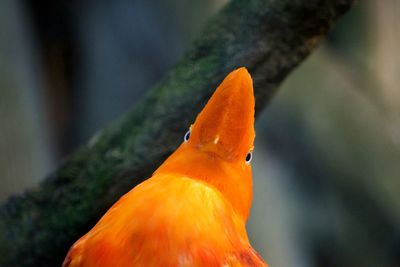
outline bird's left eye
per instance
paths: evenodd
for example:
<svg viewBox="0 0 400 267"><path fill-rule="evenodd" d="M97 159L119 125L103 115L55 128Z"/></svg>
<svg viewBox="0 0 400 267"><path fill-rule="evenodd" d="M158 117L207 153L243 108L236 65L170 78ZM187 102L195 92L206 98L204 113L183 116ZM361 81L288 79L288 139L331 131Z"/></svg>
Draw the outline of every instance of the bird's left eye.
<svg viewBox="0 0 400 267"><path fill-rule="evenodd" d="M248 154L247 154L245 159L246 163L250 163L252 159L252 152L250 152L252 151L248 152Z"/></svg>
<svg viewBox="0 0 400 267"><path fill-rule="evenodd" d="M189 138L190 138L191 130L188 130L184 136L184 142L188 142Z"/></svg>

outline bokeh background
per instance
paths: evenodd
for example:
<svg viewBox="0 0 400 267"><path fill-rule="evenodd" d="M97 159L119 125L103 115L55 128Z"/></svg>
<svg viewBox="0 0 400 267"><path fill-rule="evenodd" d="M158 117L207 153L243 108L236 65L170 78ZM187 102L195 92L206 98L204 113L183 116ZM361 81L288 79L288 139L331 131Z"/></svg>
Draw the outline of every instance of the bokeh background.
<svg viewBox="0 0 400 267"><path fill-rule="evenodd" d="M273 267L328 267L332 266L357 267L400 267L400 51L400 2L396 0L366 0L361 2L343 18L318 49L286 81L270 104L259 117L256 125L257 137L253 162L255 195L251 218L248 224L250 237L255 247ZM205 21L228 1L224 0L124 0L44 1L1 0L0 5L0 200L38 184L63 158L89 139L91 135L134 105L176 62L197 35Z"/></svg>

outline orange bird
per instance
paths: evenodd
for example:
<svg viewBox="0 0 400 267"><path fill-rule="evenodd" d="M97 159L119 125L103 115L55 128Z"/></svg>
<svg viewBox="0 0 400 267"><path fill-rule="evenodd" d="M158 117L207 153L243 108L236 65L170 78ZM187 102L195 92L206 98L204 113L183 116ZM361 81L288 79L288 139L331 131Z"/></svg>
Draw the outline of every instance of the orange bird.
<svg viewBox="0 0 400 267"><path fill-rule="evenodd" d="M64 267L92 267L96 266L111 267L142 266L147 267L160 266L164 267L205 266L225 267L254 266L268 266L250 245L245 227L252 201L252 178L250 161L255 136L254 125L254 109L255 103L251 76L245 68L239 68L228 75L217 89L186 134L183 142L171 156L154 172L153 176L137 186L118 200L89 232L78 240L71 248L63 264Z"/></svg>

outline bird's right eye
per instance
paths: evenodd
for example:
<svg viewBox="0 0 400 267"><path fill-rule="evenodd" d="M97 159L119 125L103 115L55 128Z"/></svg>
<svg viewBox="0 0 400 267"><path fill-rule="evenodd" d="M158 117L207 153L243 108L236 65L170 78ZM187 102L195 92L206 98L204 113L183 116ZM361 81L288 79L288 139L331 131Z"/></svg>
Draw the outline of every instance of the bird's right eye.
<svg viewBox="0 0 400 267"><path fill-rule="evenodd" d="M245 160L248 165L251 161L252 159L252 151L248 152L248 154L246 156Z"/></svg>

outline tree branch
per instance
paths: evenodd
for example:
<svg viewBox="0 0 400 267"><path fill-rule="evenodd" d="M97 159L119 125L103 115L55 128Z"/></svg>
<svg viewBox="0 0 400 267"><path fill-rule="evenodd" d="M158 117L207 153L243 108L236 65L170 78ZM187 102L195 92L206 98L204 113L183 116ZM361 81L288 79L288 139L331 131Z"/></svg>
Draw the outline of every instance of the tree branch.
<svg viewBox="0 0 400 267"><path fill-rule="evenodd" d="M121 118L94 136L89 143L76 152L36 189L28 191L21 196L11 198L0 208L0 266L53 266L60 265L70 245L90 228L118 197L151 175L152 171L175 149L182 139L183 134L218 84L228 72L239 66L246 66L253 75L258 112L265 106L288 73L307 57L329 30L337 19L350 8L355 0L233 0L212 19L208 23L200 38L182 59L159 84L154 87L139 104Z"/></svg>

